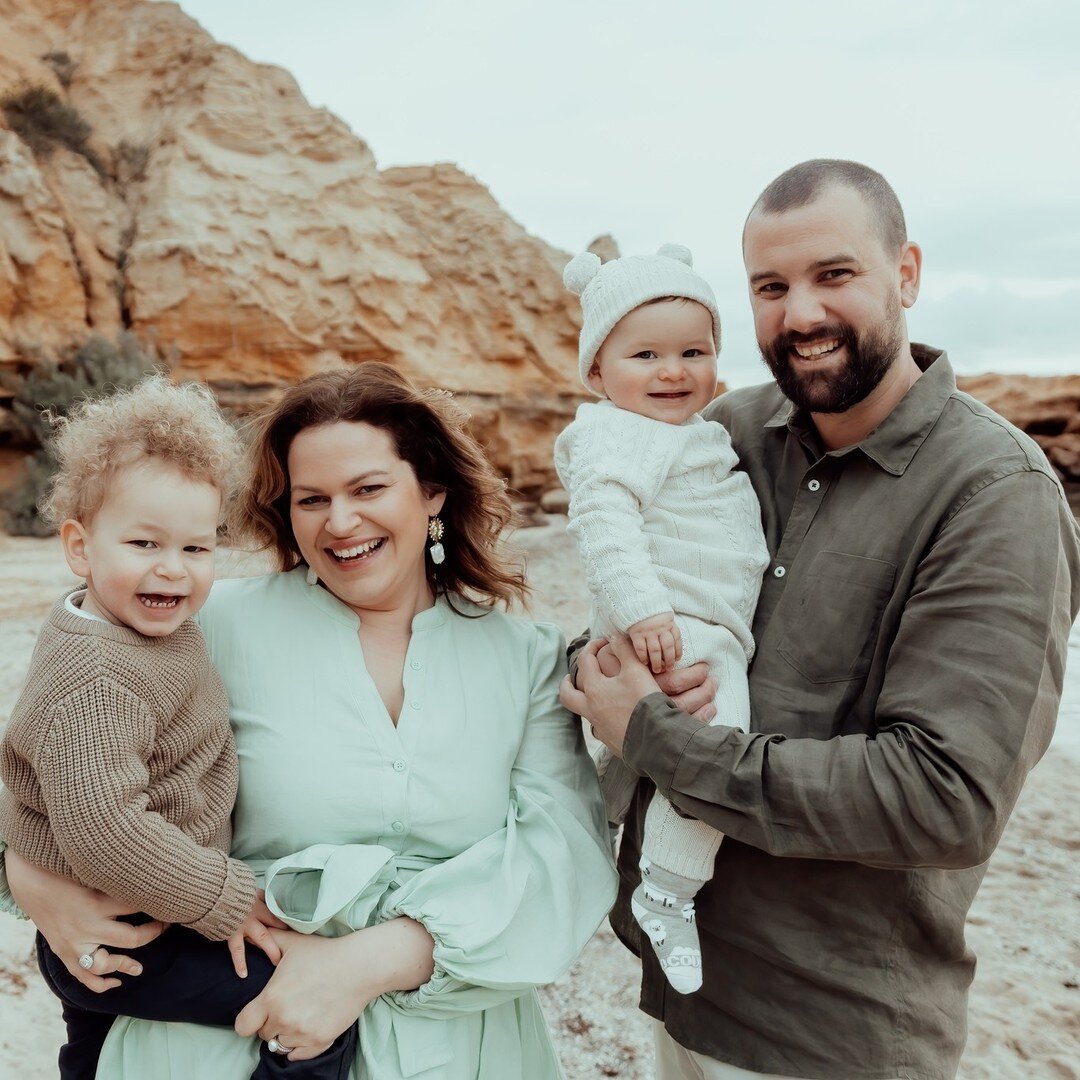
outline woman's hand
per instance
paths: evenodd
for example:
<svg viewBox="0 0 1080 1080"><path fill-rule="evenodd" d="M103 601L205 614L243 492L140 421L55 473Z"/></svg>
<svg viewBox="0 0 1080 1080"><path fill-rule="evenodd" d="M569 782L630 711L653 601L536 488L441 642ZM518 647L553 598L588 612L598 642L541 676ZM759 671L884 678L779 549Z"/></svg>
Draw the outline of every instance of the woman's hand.
<svg viewBox="0 0 1080 1080"><path fill-rule="evenodd" d="M286 931L271 931L284 956L267 986L238 1016L234 1026L239 1035L277 1040L291 1049L289 1060L309 1060L324 1052L361 1014L372 1000L389 991L415 989L430 979L433 969L433 940L420 923L403 917L335 939Z"/></svg>
<svg viewBox="0 0 1080 1080"><path fill-rule="evenodd" d="M105 977L117 972L133 975L141 974L141 965L127 955L113 955L107 948L135 949L158 937L166 927L162 922L150 922L136 926L118 920L118 916L134 914L134 910L100 892L80 885L68 878L52 873L20 857L9 847L5 854L6 871L13 898L34 923L71 975L90 990L100 993L120 985L120 979ZM90 971L80 967L79 956L91 953L94 961Z"/></svg>

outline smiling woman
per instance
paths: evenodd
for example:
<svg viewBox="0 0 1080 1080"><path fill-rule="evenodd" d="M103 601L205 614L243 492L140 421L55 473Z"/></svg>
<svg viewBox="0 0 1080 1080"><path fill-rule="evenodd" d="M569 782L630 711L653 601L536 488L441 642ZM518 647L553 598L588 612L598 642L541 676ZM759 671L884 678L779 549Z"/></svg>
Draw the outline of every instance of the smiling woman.
<svg viewBox="0 0 1080 1080"><path fill-rule="evenodd" d="M579 728L557 700L565 665L563 639L554 627L512 617L497 608L524 594L523 574L497 547L512 511L503 485L464 428L465 416L447 394L417 389L388 365L371 363L313 377L287 391L256 425L245 495L236 508L233 528L277 556L278 573L216 583L198 619L211 656L226 686L240 764L240 784L233 816L233 857L248 864L266 890L267 906L292 929L275 933L284 957L266 987L237 1017L236 1030L120 1017L106 1041L96 1076L237 1080L259 1065L259 1041L296 1061L312 1059L359 1024L358 1048L351 1075L448 1080L555 1080L561 1073L534 988L563 974L615 900L615 879L598 786ZM40 926L83 925L99 901L82 890L56 898L22 868L11 889ZM436 562L426 543L432 521L443 523L445 559Z"/></svg>

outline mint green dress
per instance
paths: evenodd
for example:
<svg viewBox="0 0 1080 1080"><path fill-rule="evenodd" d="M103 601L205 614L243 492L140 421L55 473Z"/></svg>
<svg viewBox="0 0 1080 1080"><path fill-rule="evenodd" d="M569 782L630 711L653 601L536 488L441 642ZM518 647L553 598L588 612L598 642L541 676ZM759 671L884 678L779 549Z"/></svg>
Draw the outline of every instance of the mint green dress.
<svg viewBox="0 0 1080 1080"><path fill-rule="evenodd" d="M363 663L356 615L322 588L306 585L303 571L217 582L199 618L210 652L228 688L241 769L232 851L264 876L271 906L297 929L334 935L404 914L422 922L435 940L433 977L420 989L377 998L360 1017L359 1049L350 1080L551 1080L562 1075L534 988L563 974L609 911L617 884L599 789L578 726L561 706L556 693L566 666L558 629L494 611L473 619L456 614L444 598L415 618L404 670L405 702L395 728ZM118 1018L101 1056L98 1080L244 1080L257 1062L257 1040L240 1039L232 1030ZM454 605L474 615L482 610L457 599Z"/></svg>

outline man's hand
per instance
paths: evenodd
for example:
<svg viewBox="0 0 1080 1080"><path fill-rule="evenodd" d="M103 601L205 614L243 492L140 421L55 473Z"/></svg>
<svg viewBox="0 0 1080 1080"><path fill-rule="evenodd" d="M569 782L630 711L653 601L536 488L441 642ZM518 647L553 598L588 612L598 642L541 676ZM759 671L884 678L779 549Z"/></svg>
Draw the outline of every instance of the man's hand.
<svg viewBox="0 0 1080 1080"><path fill-rule="evenodd" d="M595 736L617 756L621 756L626 729L633 709L642 698L661 690L647 667L638 659L633 647L626 638L617 638L607 642L603 639L591 640L579 654L577 673L578 690L566 676L560 689L560 699L565 707L589 720ZM611 651L608 659L618 661L619 669L612 674L605 674L597 655L605 648Z"/></svg>
<svg viewBox="0 0 1080 1080"><path fill-rule="evenodd" d="M714 701L718 687L716 679L710 674L707 664L700 662L691 666L674 670L658 676L656 680L661 691L674 703L677 708L703 723L710 723L717 715Z"/></svg>
<svg viewBox="0 0 1080 1080"><path fill-rule="evenodd" d="M235 971L240 978L246 978L248 974L244 942L248 941L263 951L275 966L279 963L282 957L281 949L271 934L269 929L288 930L287 925L270 912L265 903L263 890L259 890L253 909L239 929L228 940L228 948L233 961Z"/></svg>
<svg viewBox="0 0 1080 1080"><path fill-rule="evenodd" d="M648 665L654 674L660 674L673 668L682 655L681 635L674 621L674 612L665 612L640 621L629 627L628 636L637 657L642 664Z"/></svg>

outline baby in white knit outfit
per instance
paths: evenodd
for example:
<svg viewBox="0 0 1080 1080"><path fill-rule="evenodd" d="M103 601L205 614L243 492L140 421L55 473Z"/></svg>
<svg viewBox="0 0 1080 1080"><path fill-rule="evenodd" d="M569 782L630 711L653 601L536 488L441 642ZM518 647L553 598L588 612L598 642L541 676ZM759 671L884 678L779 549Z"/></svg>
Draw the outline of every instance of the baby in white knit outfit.
<svg viewBox="0 0 1080 1080"><path fill-rule="evenodd" d="M721 323L713 291L693 269L689 250L666 244L655 256L628 256L603 265L591 252L573 258L563 274L567 287L581 297L584 320L579 347L581 381L604 400L583 404L555 445L556 468L570 496L569 529L576 538L592 600L591 630L594 636L626 635L654 673L705 660L718 682L715 723L748 729L750 719L747 670L754 646L750 627L768 554L760 522L760 507L723 426L699 415L715 394ZM658 791L647 810L641 861L642 881L632 897L632 912L652 942L669 983L682 994L701 986L701 951L694 918L694 896L711 874L722 835L703 823L680 816ZM598 763L611 820L621 822L637 779L605 750Z"/></svg>

